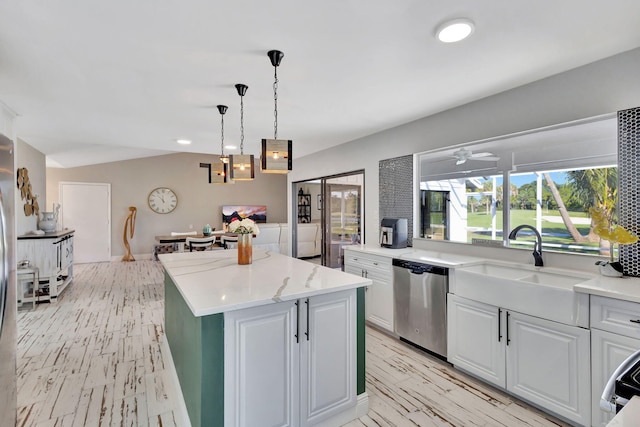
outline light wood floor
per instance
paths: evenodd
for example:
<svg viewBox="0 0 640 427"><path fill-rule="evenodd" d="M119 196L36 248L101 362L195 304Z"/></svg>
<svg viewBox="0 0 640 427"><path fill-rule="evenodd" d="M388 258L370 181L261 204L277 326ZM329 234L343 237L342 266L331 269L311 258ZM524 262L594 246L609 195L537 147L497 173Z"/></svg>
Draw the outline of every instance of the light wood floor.
<svg viewBox="0 0 640 427"><path fill-rule="evenodd" d="M78 265L74 267L75 279L55 304L40 304L33 310L22 308L18 315L18 427L132 426L180 426L177 413L178 403L161 345L164 339L163 322L163 275L159 263L152 261L138 261L130 263L103 263ZM368 415L350 423L348 427L377 426L550 426L565 425L509 396L454 370L447 364L429 356L374 329L367 328L367 385L370 407Z"/></svg>

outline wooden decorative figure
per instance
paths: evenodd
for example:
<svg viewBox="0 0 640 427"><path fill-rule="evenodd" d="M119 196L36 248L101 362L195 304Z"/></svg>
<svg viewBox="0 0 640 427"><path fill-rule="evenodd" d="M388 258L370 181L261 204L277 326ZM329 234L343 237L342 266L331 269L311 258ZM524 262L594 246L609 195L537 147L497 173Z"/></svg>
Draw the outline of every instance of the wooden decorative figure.
<svg viewBox="0 0 640 427"><path fill-rule="evenodd" d="M32 186L29 179L28 172L27 168L17 168L17 187L21 195L21 199L27 201L24 205L24 210L25 216L30 216L32 215L39 216L39 206L37 200L38 195L32 193Z"/></svg>
<svg viewBox="0 0 640 427"><path fill-rule="evenodd" d="M126 254L123 256L122 261L136 261L131 252L130 246L127 235L129 234L129 238L133 238L135 229L135 223L137 211L137 207L129 206L129 214L125 222L124 229L123 238L124 244L126 248ZM127 229L129 229L129 233L127 233Z"/></svg>

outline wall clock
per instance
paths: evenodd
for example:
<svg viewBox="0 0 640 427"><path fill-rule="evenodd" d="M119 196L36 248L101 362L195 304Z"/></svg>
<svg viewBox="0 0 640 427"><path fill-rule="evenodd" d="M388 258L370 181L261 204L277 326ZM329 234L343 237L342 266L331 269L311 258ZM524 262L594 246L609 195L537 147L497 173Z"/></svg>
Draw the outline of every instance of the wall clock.
<svg viewBox="0 0 640 427"><path fill-rule="evenodd" d="M148 199L148 204L152 211L161 214L166 214L172 212L177 206L178 200L176 195L171 189L164 187L160 187L155 189L149 194Z"/></svg>

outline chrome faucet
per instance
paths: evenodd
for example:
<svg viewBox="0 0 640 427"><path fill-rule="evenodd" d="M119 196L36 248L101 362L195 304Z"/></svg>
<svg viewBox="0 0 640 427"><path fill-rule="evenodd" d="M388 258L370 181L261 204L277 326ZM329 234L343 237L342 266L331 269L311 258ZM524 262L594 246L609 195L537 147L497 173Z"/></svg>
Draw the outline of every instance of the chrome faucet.
<svg viewBox="0 0 640 427"><path fill-rule="evenodd" d="M536 243L532 254L535 262L535 266L543 267L542 250L542 239L541 235L535 227L525 224L523 224L513 229L508 236L510 240L515 240L517 235L519 231L525 228L529 229L535 232L536 238Z"/></svg>

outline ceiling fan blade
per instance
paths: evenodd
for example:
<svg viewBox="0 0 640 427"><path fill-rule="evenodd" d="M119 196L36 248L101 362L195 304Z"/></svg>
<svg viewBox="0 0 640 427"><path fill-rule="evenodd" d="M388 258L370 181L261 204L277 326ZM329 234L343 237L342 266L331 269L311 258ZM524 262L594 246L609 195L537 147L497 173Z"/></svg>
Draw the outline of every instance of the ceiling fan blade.
<svg viewBox="0 0 640 427"><path fill-rule="evenodd" d="M477 157L473 156L468 160L483 161L496 161L500 160L500 158L495 156Z"/></svg>

